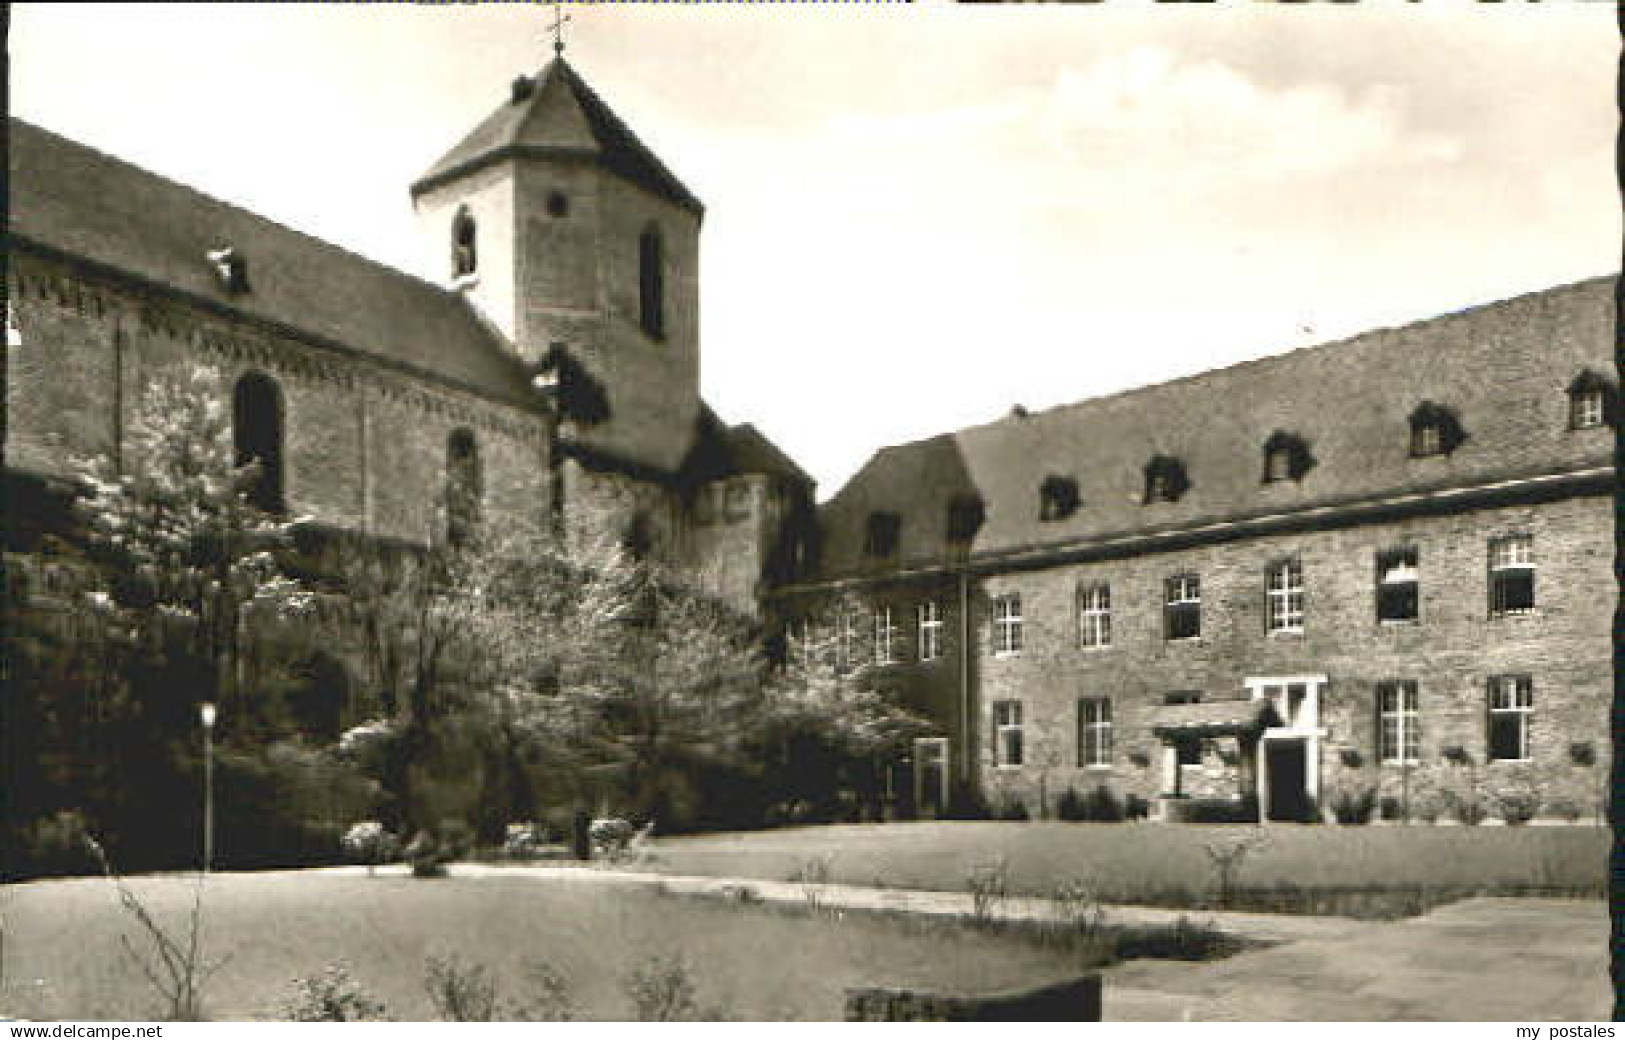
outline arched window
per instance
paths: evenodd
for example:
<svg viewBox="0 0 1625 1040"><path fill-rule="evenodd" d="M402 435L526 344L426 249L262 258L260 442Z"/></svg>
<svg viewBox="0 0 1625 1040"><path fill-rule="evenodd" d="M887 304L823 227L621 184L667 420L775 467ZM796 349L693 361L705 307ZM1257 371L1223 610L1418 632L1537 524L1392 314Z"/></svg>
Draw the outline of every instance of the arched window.
<svg viewBox="0 0 1625 1040"><path fill-rule="evenodd" d="M477 257L476 246L477 230L475 221L465 205L459 209L453 221L452 230L452 262L453 276L459 278L475 274L477 266Z"/></svg>
<svg viewBox="0 0 1625 1040"><path fill-rule="evenodd" d="M642 233L639 239L639 306L640 326L647 335L657 339L664 338L663 295L663 246L658 228L651 226Z"/></svg>
<svg viewBox="0 0 1625 1040"><path fill-rule="evenodd" d="M481 468L477 444L473 432L466 428L458 428L451 433L448 439L446 473L447 540L452 547L460 547L466 544L478 525L480 518L480 506L483 493Z"/></svg>
<svg viewBox="0 0 1625 1040"><path fill-rule="evenodd" d="M283 417L280 391L275 381L262 373L247 373L237 381L233 396L233 434L236 465L242 466L257 462L259 471L247 491L248 502L267 512L281 512L284 507Z"/></svg>

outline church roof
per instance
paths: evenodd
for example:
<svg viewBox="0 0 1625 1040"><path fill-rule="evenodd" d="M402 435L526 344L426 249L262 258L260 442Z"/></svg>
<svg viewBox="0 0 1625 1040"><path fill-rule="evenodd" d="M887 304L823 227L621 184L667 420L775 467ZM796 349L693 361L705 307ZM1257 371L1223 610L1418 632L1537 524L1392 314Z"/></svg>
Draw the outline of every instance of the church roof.
<svg viewBox="0 0 1625 1040"><path fill-rule="evenodd" d="M10 233L16 238L178 292L205 305L255 319L521 405L532 403L526 373L464 297L14 118L9 121ZM232 292L224 285L207 254L225 247L246 262L248 291Z"/></svg>
<svg viewBox="0 0 1625 1040"><path fill-rule="evenodd" d="M1017 410L998 421L880 450L820 511L824 577L865 577L951 565L966 558L992 566L1046 559L1059 552L1110 556L1149 539L1174 544L1186 534L1286 516L1312 517L1353 504L1432 495L1536 476L1585 472L1612 464L1610 432L1569 430L1567 389L1580 371L1608 369L1613 341L1613 276L1568 285L1417 322L1044 411ZM1450 410L1466 436L1449 455L1412 458L1409 419L1424 400ZM1292 480L1264 481L1264 448L1282 431L1304 447L1310 464ZM1146 502L1147 466L1158 456L1178 463L1189 484L1175 501ZM864 552L869 516L892 512L902 520L896 553L878 558ZM958 499L980 505L981 523L967 543L947 538L949 505ZM1050 477L1076 482L1076 509L1044 510L1044 486Z"/></svg>
<svg viewBox="0 0 1625 1040"><path fill-rule="evenodd" d="M750 423L727 426L708 405L703 405L696 422L695 439L682 465L683 478L697 483L745 474L762 474L794 480L811 488L813 481L793 460Z"/></svg>
<svg viewBox="0 0 1625 1040"><path fill-rule="evenodd" d="M573 153L596 159L607 171L697 214L703 213L703 205L561 57L552 60L533 81L523 78L515 83L512 96L431 167L411 188L414 197L448 181L505 158L529 155L548 156Z"/></svg>

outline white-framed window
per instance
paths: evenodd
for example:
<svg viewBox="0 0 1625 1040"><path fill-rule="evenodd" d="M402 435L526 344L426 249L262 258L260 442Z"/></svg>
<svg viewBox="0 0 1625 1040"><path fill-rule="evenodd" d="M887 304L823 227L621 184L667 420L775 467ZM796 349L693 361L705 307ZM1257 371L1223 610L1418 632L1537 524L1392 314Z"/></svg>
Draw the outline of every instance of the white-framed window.
<svg viewBox="0 0 1625 1040"><path fill-rule="evenodd" d="M879 606L874 609L873 619L874 625L874 638L873 657L876 664L884 665L894 663L896 659L894 651L898 630L894 620L893 611L890 606Z"/></svg>
<svg viewBox="0 0 1625 1040"><path fill-rule="evenodd" d="M918 656L921 661L934 660L942 657L944 624L941 604L933 599L917 605L918 638Z"/></svg>
<svg viewBox="0 0 1625 1040"><path fill-rule="evenodd" d="M1418 686L1415 680L1392 680L1377 684L1378 730L1379 758L1385 764L1414 764L1420 761L1420 740Z"/></svg>
<svg viewBox="0 0 1625 1040"><path fill-rule="evenodd" d="M1097 583L1081 587L1078 591L1078 616L1079 646L1085 648L1105 647L1111 645L1111 597L1109 583Z"/></svg>
<svg viewBox="0 0 1625 1040"><path fill-rule="evenodd" d="M1605 421L1605 393L1601 387L1587 387L1573 393L1571 397L1571 425L1575 430L1603 426Z"/></svg>
<svg viewBox="0 0 1625 1040"><path fill-rule="evenodd" d="M992 706L995 738L995 765L1003 767L1019 766L1023 764L1023 704L1018 700L995 701Z"/></svg>
<svg viewBox="0 0 1625 1040"><path fill-rule="evenodd" d="M1192 639L1201 636L1201 596L1199 575L1184 574L1168 578L1165 583L1165 638L1169 640Z"/></svg>
<svg viewBox="0 0 1625 1040"><path fill-rule="evenodd" d="M1488 708L1487 759L1494 761L1521 761L1530 759L1530 725L1533 707L1532 678L1527 675L1501 675L1490 677L1488 684Z"/></svg>
<svg viewBox="0 0 1625 1040"><path fill-rule="evenodd" d="M1304 588L1301 562L1293 557L1270 564L1267 573L1266 598L1266 622L1268 633L1298 633L1304 630Z"/></svg>
<svg viewBox="0 0 1625 1040"><path fill-rule="evenodd" d="M1535 573L1532 536L1521 534L1492 539L1489 544L1489 561L1490 611L1492 615L1524 613L1533 610Z"/></svg>
<svg viewBox="0 0 1625 1040"><path fill-rule="evenodd" d="M996 597L993 601L992 634L993 651L995 655L1013 655L1021 652L1023 645L1023 632L1020 594L1012 593Z"/></svg>
<svg viewBox="0 0 1625 1040"><path fill-rule="evenodd" d="M1376 559L1377 581L1376 609L1379 622L1415 622L1419 616L1419 554L1415 547L1400 547L1379 552Z"/></svg>
<svg viewBox="0 0 1625 1040"><path fill-rule="evenodd" d="M1111 764L1113 747L1111 701L1107 698L1083 698L1078 700L1078 766L1105 766Z"/></svg>

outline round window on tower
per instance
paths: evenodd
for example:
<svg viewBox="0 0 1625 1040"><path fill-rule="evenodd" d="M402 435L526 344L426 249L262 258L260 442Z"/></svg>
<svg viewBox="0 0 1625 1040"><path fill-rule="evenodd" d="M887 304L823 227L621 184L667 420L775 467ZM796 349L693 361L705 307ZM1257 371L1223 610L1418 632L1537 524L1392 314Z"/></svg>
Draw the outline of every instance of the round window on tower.
<svg viewBox="0 0 1625 1040"><path fill-rule="evenodd" d="M547 196L546 207L549 215L556 218L561 218L568 215L569 207L569 201L566 195L558 191L553 191Z"/></svg>

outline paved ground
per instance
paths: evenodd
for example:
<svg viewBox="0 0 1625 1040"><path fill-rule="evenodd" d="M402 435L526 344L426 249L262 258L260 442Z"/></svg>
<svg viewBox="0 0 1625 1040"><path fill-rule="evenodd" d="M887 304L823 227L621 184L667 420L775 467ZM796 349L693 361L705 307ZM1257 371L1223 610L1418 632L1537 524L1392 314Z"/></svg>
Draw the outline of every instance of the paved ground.
<svg viewBox="0 0 1625 1040"><path fill-rule="evenodd" d="M1611 1009L1611 985L1607 975L1609 918L1603 900L1479 898L1445 906L1419 918L1383 923L1336 918L1201 911L1187 915L1236 935L1278 944L1209 963L1139 960L1106 970L1105 1017L1117 1021L1606 1021ZM518 867L459 864L451 869L456 876L594 877L604 884L661 885L674 893L734 899L746 888L764 903L805 904L809 887L789 882L664 875L576 866ZM971 913L968 894L826 885L812 890L825 907L956 916ZM1182 916L1181 911L1142 907L1111 907L1107 921L1121 924L1170 922ZM1010 899L998 912L1009 919L1054 919L1048 899Z"/></svg>

